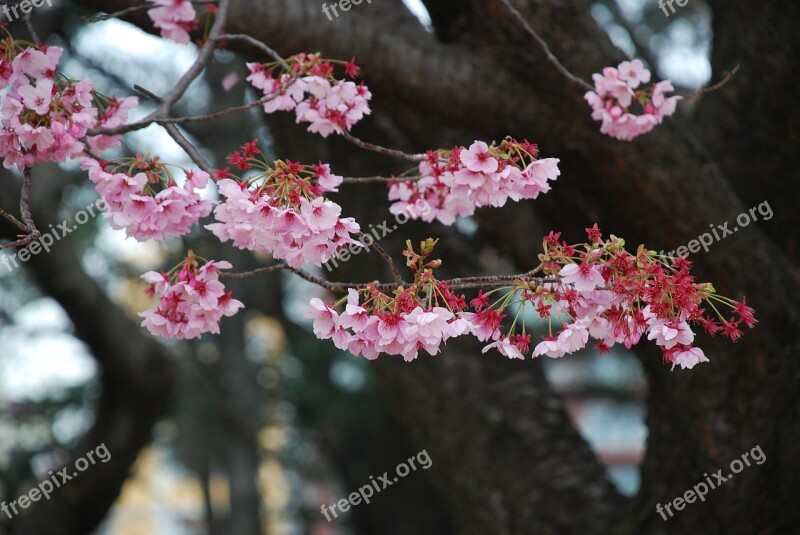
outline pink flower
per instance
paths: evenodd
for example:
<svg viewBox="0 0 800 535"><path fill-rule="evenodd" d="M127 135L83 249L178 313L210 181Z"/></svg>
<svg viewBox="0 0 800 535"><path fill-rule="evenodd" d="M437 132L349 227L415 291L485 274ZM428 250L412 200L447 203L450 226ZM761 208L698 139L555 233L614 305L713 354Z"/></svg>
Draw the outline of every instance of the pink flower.
<svg viewBox="0 0 800 535"><path fill-rule="evenodd" d="M302 198L300 204L301 212L309 229L313 232L327 231L335 226L338 221L341 214L341 207L331 201L319 197L310 202Z"/></svg>
<svg viewBox="0 0 800 535"><path fill-rule="evenodd" d="M411 340L417 339L427 346L437 348L441 342L447 340L450 336L450 328L449 321L454 318L453 313L442 307L434 307L428 311L423 310L419 305L403 318L408 324L403 333L406 339Z"/></svg>
<svg viewBox="0 0 800 535"><path fill-rule="evenodd" d="M29 85L19 88L18 92L25 106L39 115L44 116L49 112L50 104L52 100L53 86L53 81L49 79L43 79L38 82L36 86Z"/></svg>
<svg viewBox="0 0 800 535"><path fill-rule="evenodd" d="M214 211L216 222L206 226L222 241L232 241L235 246L244 249L261 252L286 261L289 266L297 268L308 262L320 266L332 258L340 248L359 243L352 237L360 232L358 224L351 218L340 218L342 207L322 196L325 192L338 186L342 178L330 174L330 168L325 164L308 166L292 163L291 167L281 161L275 170L269 172L264 184L249 184L229 179L223 179L218 182L219 192L226 200L218 205ZM314 179L325 183L326 187L320 184L312 185ZM305 195L297 195L301 191L306 191Z"/></svg>
<svg viewBox="0 0 800 535"><path fill-rule="evenodd" d="M324 303L318 298L313 298L310 303L304 317L308 318L313 320L313 329L316 336L321 339L330 339L339 324L339 316L334 310Z"/></svg>
<svg viewBox="0 0 800 535"><path fill-rule="evenodd" d="M702 350L699 348L692 347L675 353L672 368L673 370L676 364L680 365L682 369L692 369L696 364L709 361Z"/></svg>
<svg viewBox="0 0 800 535"><path fill-rule="evenodd" d="M349 289L347 304L344 312L340 318L340 326L351 329L355 332L360 332L365 329L369 321L369 316L365 308L359 305L359 298L358 293L353 289Z"/></svg>
<svg viewBox="0 0 800 535"><path fill-rule="evenodd" d="M498 167L498 161L490 155L488 146L485 142L479 141L475 141L469 149L461 151L460 155L462 163L471 171L475 172L494 173Z"/></svg>
<svg viewBox="0 0 800 535"><path fill-rule="evenodd" d="M94 128L114 128L127 123L129 111L138 106L138 98L134 97L118 98L112 97L102 114L97 119ZM100 135L87 137L92 151L98 152L120 145L121 135L113 136Z"/></svg>
<svg viewBox="0 0 800 535"><path fill-rule="evenodd" d="M38 50L30 47L25 49L12 60L11 66L13 74L8 81L18 87L29 84L29 78L36 80L40 80L44 78L54 79L56 74L56 69L63 52L62 48L55 46L45 46Z"/></svg>
<svg viewBox="0 0 800 535"><path fill-rule="evenodd" d="M589 337L589 331L582 321L571 324L561 331L557 338L557 342L560 349L567 354L571 354L585 347Z"/></svg>
<svg viewBox="0 0 800 535"><path fill-rule="evenodd" d="M517 359L524 360L525 357L516 345L512 343L509 337L503 337L484 347L481 353L485 353L494 348L501 354L511 359Z"/></svg>
<svg viewBox="0 0 800 535"><path fill-rule="evenodd" d="M161 29L162 36L180 43L189 43L190 37L186 29L196 18L196 12L190 0L153 0L153 3L162 7L152 8L147 13L153 22L155 27Z"/></svg>
<svg viewBox="0 0 800 535"><path fill-rule="evenodd" d="M630 87L634 89L638 87L641 83L645 83L649 82L651 75L650 71L645 68L643 62L637 58L632 61L624 61L618 65L619 79L626 81Z"/></svg>
<svg viewBox="0 0 800 535"><path fill-rule="evenodd" d="M88 130L96 124L97 110L94 106L92 83L87 79L75 81L57 76L56 68L63 49L56 47L43 47L41 51L27 47L11 61L10 71L7 63L1 62L6 68L0 72L0 87L10 87L4 94L0 110L0 158L7 169L14 165L23 170L37 162L62 162L80 155L85 151L82 141Z"/></svg>
<svg viewBox="0 0 800 535"><path fill-rule="evenodd" d="M372 96L367 87L348 81L328 78L315 74L303 76L307 71L312 72L306 63L296 64L302 59L296 56L290 59L298 68L298 72L293 72L294 76L284 73L273 76L274 67L256 63L247 63L251 73L247 80L255 87L261 90L268 99L264 104L264 113L272 113L276 111L295 111L298 123L305 122L310 123L308 131L327 137L333 133L342 134L371 112L368 104Z"/></svg>
<svg viewBox="0 0 800 535"><path fill-rule="evenodd" d="M672 323L666 323L658 319L653 319L649 324L649 329L648 340L655 340L657 345L666 349L670 349L678 344L685 345L690 345L694 339L694 334L690 327L686 322Z"/></svg>
<svg viewBox="0 0 800 535"><path fill-rule="evenodd" d="M563 356L565 352L558 340L551 338L546 338L534 348L533 356L537 357L542 355L546 355L552 358L559 358Z"/></svg>
<svg viewBox="0 0 800 535"><path fill-rule="evenodd" d="M595 266L582 262L580 265L576 264L568 264L561 269L559 275L564 283L573 285L576 290L583 292L593 291L599 286L603 286L605 282L599 270Z"/></svg>
<svg viewBox="0 0 800 535"><path fill-rule="evenodd" d="M337 192L339 186L343 182L343 177L336 175L331 172L330 165L321 163L314 167L318 184L323 192Z"/></svg>

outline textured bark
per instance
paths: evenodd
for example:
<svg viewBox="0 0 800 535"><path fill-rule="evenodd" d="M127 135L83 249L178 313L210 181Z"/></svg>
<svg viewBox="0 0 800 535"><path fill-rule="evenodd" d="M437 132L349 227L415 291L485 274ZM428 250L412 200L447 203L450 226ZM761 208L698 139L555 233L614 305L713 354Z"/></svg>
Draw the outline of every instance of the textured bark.
<svg viewBox="0 0 800 535"><path fill-rule="evenodd" d="M798 342L800 289L790 257L796 259L795 208L797 189L785 172L797 161L797 6L773 1L715 5L715 72L742 60L744 70L726 89L701 99L698 116L671 119L653 133L630 144L605 138L591 120L580 90L562 79L495 0L428 0L438 33L425 33L396 0L360 6L329 23L314 0L241 0L234 7L228 31L249 33L286 53L317 49L334 58L355 56L364 67L384 136L413 150L509 134L539 142L543 155L561 158L562 177L551 193L536 201L481 214L481 235L524 269L536 264L530 228L536 224L563 230L570 241L580 239L583 228L596 221L602 229L656 249L672 249L768 198L776 220L751 226L715 244L709 253L693 255L698 274L727 295L747 294L762 323L737 345L702 340L712 361L690 373L669 373L652 352L642 352L650 385L647 422L650 430L641 491L634 500L622 500L612 489L535 365L511 363L479 356L474 347L451 346L443 356L406 365L390 361L377 364L390 392L436 463L434 474L464 533L595 532L691 532L701 529L732 533L798 530L800 519L790 500L798 485L800 425L798 417ZM573 72L584 77L622 58L592 21L589 0L515 2ZM666 523L655 513L655 504L669 502L758 443L768 458L764 465L748 468L702 503L692 504ZM374 165L351 161L364 155L333 140L330 158L346 171ZM385 203L385 193L374 187L348 203L375 214ZM80 0L80 4L111 10L134 3L127 1ZM448 244L448 252L456 256L460 245Z"/></svg>

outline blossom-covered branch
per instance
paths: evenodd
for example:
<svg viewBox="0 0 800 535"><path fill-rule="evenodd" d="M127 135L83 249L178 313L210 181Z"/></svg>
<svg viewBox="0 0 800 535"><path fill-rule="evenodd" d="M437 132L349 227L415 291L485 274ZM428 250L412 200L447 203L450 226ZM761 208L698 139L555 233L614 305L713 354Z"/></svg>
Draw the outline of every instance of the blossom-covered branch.
<svg viewBox="0 0 800 535"><path fill-rule="evenodd" d="M15 166L24 173L19 217L0 211L1 215L27 235L0 248L28 245L39 236L28 206L32 166L42 162L63 162L77 158L109 208L104 212L110 226L139 241L185 236L212 212L214 221L204 226L218 239L245 250L270 255L278 263L245 273L229 272L230 262L204 259L192 251L169 272L144 274L155 306L142 314L144 327L161 337L186 339L219 332L219 321L245 306L226 291L222 281L286 269L328 291L347 295L329 304L313 298L308 311L316 335L357 356L400 355L412 361L422 350L433 356L449 338L470 335L510 358L545 355L556 358L583 348L591 337L602 352L619 343L631 348L645 335L662 349L664 361L687 369L708 359L694 343L693 325L701 325L708 334L722 333L734 341L757 322L748 305L718 295L711 284L694 282L686 259L669 260L641 247L632 255L618 237L603 238L597 226L587 229L588 242L570 245L552 233L544 238L538 266L524 274L439 279L437 274L442 262L432 257L437 241L429 238L416 249L409 243L403 254L413 279L406 283L389 251L372 243L388 266L394 282L335 283L302 269L307 264L321 266L345 247L361 244L361 226L334 201L340 184L386 183L393 214L423 200L431 208L418 217L449 225L483 207L499 207L548 192L560 174L558 158L540 158L538 145L510 138L412 154L362 141L349 133L355 124L371 114L371 94L354 60L327 59L316 53L300 53L284 59L270 46L244 34L223 33L230 0L203 4L199 13L189 0L154 0L147 12L164 37L186 44L194 36L199 48L198 57L163 98L137 85L139 92L156 103L157 109L139 121L128 122L128 113L139 104L136 98L121 99L96 92L88 79L74 80L57 71L62 49L16 41L6 33L0 44L0 86L2 90L0 153L6 167ZM334 134L365 150L412 162L416 165L400 175L343 179L325 162L303 163L285 159L267 160L255 139L226 157L229 167L215 170L178 128L179 124L212 120L259 106L268 114L289 111L314 134L326 137ZM594 76L595 86L586 95L604 134L627 140L648 131L673 112L680 97L667 95L673 88L668 80L648 87L650 72L636 59ZM216 49L234 40L250 44L270 61L248 63L248 82L263 94L256 101L199 116L172 117L172 108L207 67ZM173 165L152 154L106 159L102 152L119 145L122 135L154 124L162 126L200 170ZM503 0L562 73L572 76L508 1ZM533 339L534 318L547 322L547 333L540 342ZM210 201L202 192L215 184L222 200ZM478 290L469 301L461 290Z"/></svg>

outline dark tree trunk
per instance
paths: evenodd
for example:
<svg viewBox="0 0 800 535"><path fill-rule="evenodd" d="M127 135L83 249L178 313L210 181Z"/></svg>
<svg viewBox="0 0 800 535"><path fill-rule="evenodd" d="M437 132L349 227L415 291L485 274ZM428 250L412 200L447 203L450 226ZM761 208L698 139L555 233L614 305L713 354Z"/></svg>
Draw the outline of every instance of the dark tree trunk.
<svg viewBox="0 0 800 535"><path fill-rule="evenodd" d="M169 354L161 344L147 335L112 302L94 280L82 270L79 260L65 241L55 241L49 254L31 256L26 266L44 292L54 298L69 315L75 327L75 335L85 343L99 366L101 394L98 398L94 425L70 453L67 466L72 473L75 461L104 443L111 457L110 461L96 464L54 492L48 501L39 501L14 519L9 532L14 535L81 535L91 532L108 513L141 449L150 442L152 425L168 410L172 390L174 367ZM62 188L61 178L53 166L43 166L35 174L31 200L33 216L43 230L56 223ZM2 208L14 212L13 203L18 199L19 186L6 174L0 181ZM3 237L12 238L16 230L3 224Z"/></svg>

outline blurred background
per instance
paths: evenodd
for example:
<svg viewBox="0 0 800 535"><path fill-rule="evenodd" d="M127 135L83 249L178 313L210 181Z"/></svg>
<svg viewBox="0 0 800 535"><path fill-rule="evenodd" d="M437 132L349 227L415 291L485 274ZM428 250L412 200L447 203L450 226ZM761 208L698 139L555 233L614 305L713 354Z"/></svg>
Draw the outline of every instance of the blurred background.
<svg viewBox="0 0 800 535"><path fill-rule="evenodd" d="M331 524L320 513L320 505L336 502L369 479L393 468L425 446L410 439L387 398L373 363L353 358L314 338L301 312L318 289L288 275L238 281L233 290L248 305L244 312L222 323L222 334L193 342L166 344L177 363L176 386L167 413L156 420L152 442L142 450L97 535L238 533L257 523L259 534L330 534L377 533L376 526L393 526L380 533L447 533L454 522L425 473L419 470L376 497L371 505L355 507ZM67 460L66 454L94 424L100 390L98 363L75 333L69 314L36 284L25 267L11 270L0 264L0 498L10 502ZM590 350L574 357L542 362L548 382L564 396L567 412L621 494L632 497L640 487L639 468L647 435L643 401L649 389L641 365L634 356L616 348L603 357ZM106 94L132 95L136 83L163 95L196 56L194 45L178 45L145 32L129 22L112 20L86 25L79 19L90 12L63 2L36 14L43 37L66 50L63 68L70 76L90 76L96 87ZM710 10L702 0L693 0L668 17L650 0L606 0L592 4L591 16L625 54L643 58L658 78L671 78L681 90L706 85L710 77ZM230 258L240 270L264 261L220 245L199 231L183 240L141 244L110 228L102 218L92 218L65 239L85 271L132 320L149 305L140 273L173 266L190 246L210 258ZM285 119L265 119L259 111L189 128L188 133L215 167L225 167L224 155L255 136L276 155L284 153L273 143ZM192 86L176 111L191 115L257 98L244 81L246 73L241 57L222 51L211 69ZM57 221L69 221L98 197L83 173L73 164L58 167L61 201ZM194 167L179 147L160 128L152 127L125 137L119 155L151 152L174 164ZM432 20L419 0L404 0L408 8L429 31ZM454 231L468 237L475 233L476 220L461 220ZM490 243L483 242L472 252L481 258L497 256ZM363 220L378 222L389 215L384 205ZM134 119L153 110L144 100Z"/></svg>

